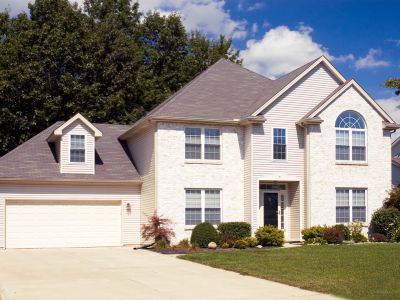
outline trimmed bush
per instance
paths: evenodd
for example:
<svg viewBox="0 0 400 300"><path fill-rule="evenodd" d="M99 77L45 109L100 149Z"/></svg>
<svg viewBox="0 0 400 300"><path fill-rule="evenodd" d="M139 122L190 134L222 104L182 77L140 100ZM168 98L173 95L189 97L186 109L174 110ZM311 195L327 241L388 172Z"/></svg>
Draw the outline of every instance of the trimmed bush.
<svg viewBox="0 0 400 300"><path fill-rule="evenodd" d="M219 225L217 229L221 235L222 236L228 235L234 238L234 241L247 237L251 236L251 226L249 223L243 222L226 222L219 224Z"/></svg>
<svg viewBox="0 0 400 300"><path fill-rule="evenodd" d="M324 238L320 237L315 237L317 238L312 238L305 241L304 244L307 245L326 245L327 243L327 242Z"/></svg>
<svg viewBox="0 0 400 300"><path fill-rule="evenodd" d="M245 249L249 247L249 246L248 242L244 239L238 239L240 240L236 240L234 244L234 248L241 249Z"/></svg>
<svg viewBox="0 0 400 300"><path fill-rule="evenodd" d="M256 247L259 244L257 239L254 237L246 237L241 240L243 240L247 242L249 247L252 248Z"/></svg>
<svg viewBox="0 0 400 300"><path fill-rule="evenodd" d="M256 237L259 243L263 246L282 246L284 242L284 232L281 230L273 226L270 225L258 228L255 234Z"/></svg>
<svg viewBox="0 0 400 300"><path fill-rule="evenodd" d="M192 232L191 238L190 240L191 244L196 244L200 246L198 247L202 247L206 248L210 242L218 242L218 234L216 230L211 223L207 222L204 222L199 224L195 226Z"/></svg>
<svg viewBox="0 0 400 300"><path fill-rule="evenodd" d="M351 235L350 230L346 225L342 224L336 224L338 225L334 225L333 228L335 228L339 230L342 234L344 238L344 240L349 241L351 239Z"/></svg>
<svg viewBox="0 0 400 300"><path fill-rule="evenodd" d="M329 228L325 225L321 226L313 226L309 228L303 229L301 233L302 233L302 236L305 241L310 240L308 239L323 238L324 236L324 232Z"/></svg>
<svg viewBox="0 0 400 300"><path fill-rule="evenodd" d="M324 238L327 242L329 244L340 244L343 242L344 238L344 237L341 231L333 227L326 229L324 233Z"/></svg>
<svg viewBox="0 0 400 300"><path fill-rule="evenodd" d="M371 226L372 231L375 233L380 233L384 235L389 237L391 234L391 232L395 227L397 220L400 220L400 211L397 209L393 207L388 207L390 208L382 208L375 211L372 217L370 226Z"/></svg>
<svg viewBox="0 0 400 300"><path fill-rule="evenodd" d="M369 240L372 242L388 242L388 238L384 235L379 233L374 233L370 235Z"/></svg>

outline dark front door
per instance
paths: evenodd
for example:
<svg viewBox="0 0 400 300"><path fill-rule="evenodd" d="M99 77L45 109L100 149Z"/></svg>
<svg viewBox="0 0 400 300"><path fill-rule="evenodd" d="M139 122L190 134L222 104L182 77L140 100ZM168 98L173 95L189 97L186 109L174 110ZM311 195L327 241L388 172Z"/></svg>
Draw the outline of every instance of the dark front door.
<svg viewBox="0 0 400 300"><path fill-rule="evenodd" d="M278 227L278 193L264 193L264 225L272 225L276 227Z"/></svg>

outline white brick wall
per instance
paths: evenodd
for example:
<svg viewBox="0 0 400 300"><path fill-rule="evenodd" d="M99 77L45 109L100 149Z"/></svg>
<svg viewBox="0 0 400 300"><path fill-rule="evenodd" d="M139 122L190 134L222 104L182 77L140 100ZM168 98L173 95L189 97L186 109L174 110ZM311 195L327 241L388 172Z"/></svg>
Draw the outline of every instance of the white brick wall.
<svg viewBox="0 0 400 300"><path fill-rule="evenodd" d="M220 164L204 163L185 163L185 136L184 131L185 125L173 123L158 123L157 145L158 146L156 171L157 175L157 203L158 213L170 218L174 223L174 227L176 234L176 241L185 238L190 238L191 232L185 226L185 188L218 188L222 189L222 221L243 221L244 217L244 142L243 128L227 126L211 128L220 128L222 136L221 139L222 144L221 153L222 162ZM199 125L186 125L192 127L199 127Z"/></svg>
<svg viewBox="0 0 400 300"><path fill-rule="evenodd" d="M382 118L362 97L354 88L351 87L319 115L325 121L319 126L315 126L309 129L310 178L309 187L311 204L310 213L310 225L327 224L335 224L336 208L336 200L335 187L367 188L367 223L369 223L371 214L381 206L387 191L391 186L391 145L390 132L382 130ZM367 133L367 161L365 165L340 165L336 163L335 154L336 137L335 124L337 116L345 110L354 110L363 116L366 121Z"/></svg>

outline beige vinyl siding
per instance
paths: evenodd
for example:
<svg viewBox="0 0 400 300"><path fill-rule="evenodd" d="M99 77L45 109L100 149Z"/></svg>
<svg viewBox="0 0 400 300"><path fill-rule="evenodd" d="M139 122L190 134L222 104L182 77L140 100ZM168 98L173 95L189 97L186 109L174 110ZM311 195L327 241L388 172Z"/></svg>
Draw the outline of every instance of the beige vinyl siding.
<svg viewBox="0 0 400 300"><path fill-rule="evenodd" d="M305 140L304 129L294 124L314 107L329 95L339 84L335 77L321 64L313 70L278 99L274 104L267 108L263 113L267 120L263 126L254 127L253 132L253 155L252 159L253 169L253 195L258 195L259 184L259 178L266 176L274 176L283 178L287 177L294 178L300 182L300 190L299 201L304 202L305 180L305 163L304 156ZM273 160L273 128L286 128L287 159L281 161L277 160ZM301 227L304 227L306 213L304 207L300 207L301 218L299 213L290 221L297 223L302 222ZM259 199L253 199L253 217L257 215ZM298 232L288 232L289 236L300 235L299 230L292 228ZM253 229L258 224L256 221L253 225Z"/></svg>
<svg viewBox="0 0 400 300"><path fill-rule="evenodd" d="M5 200L4 198L0 198L0 248L4 248L5 246Z"/></svg>
<svg viewBox="0 0 400 300"><path fill-rule="evenodd" d="M289 229L289 238L292 240L299 240L301 228L300 227L300 183L298 182L290 182L288 185L288 195L290 206Z"/></svg>
<svg viewBox="0 0 400 300"><path fill-rule="evenodd" d="M156 170L155 153L155 147L156 131L155 126L151 126L130 138L128 141L128 145L136 167L141 177L143 182L141 190L141 215L140 213L141 224L145 224L149 216L153 214L156 209L156 179L155 174Z"/></svg>
<svg viewBox="0 0 400 300"><path fill-rule="evenodd" d="M95 138L92 132L80 121L75 121L63 131L63 134L61 138L60 153L60 172L63 173L86 174L94 174L95 170ZM85 135L85 163L70 163L70 135L72 134L81 135Z"/></svg>
<svg viewBox="0 0 400 300"><path fill-rule="evenodd" d="M82 186L70 186L53 184L52 186L44 185L31 185L33 186L21 185L4 185L0 186L0 199L4 199L7 201L14 201L12 200L25 201L38 200L47 201L118 201L122 203L121 208L121 223L122 245L140 245L140 189L138 185L130 187L112 186L96 186L92 187ZM2 213L0 207L0 242L0 247L4 247L4 242L5 228L1 224L5 224L5 219L4 208ZM130 203L131 210L129 213L125 204Z"/></svg>
<svg viewBox="0 0 400 300"><path fill-rule="evenodd" d="M251 149L252 145L251 143L252 139L252 125L250 125L245 128L244 133L245 138L244 145L244 175L244 218L245 222L252 223L251 214L252 188L251 189L252 180L252 153Z"/></svg>

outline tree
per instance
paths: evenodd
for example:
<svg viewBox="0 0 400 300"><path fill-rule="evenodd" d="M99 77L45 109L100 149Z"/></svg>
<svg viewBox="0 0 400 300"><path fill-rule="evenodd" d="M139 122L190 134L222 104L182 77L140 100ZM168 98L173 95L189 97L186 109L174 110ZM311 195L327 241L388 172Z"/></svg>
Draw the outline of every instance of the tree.
<svg viewBox="0 0 400 300"><path fill-rule="evenodd" d="M237 51L232 50L232 41L222 36L215 40L198 33L187 33L178 15L162 16L155 12L141 15L137 1L125 0L85 0L83 11L66 0L37 0L29 6L29 16L22 13L13 18L5 11L0 14L0 156L44 129L56 121L68 119L79 111L92 122L131 124L179 89L202 71L222 57L241 63Z"/></svg>
<svg viewBox="0 0 400 300"><path fill-rule="evenodd" d="M385 85L385 86L389 88L392 88L396 89L395 93L396 95L400 95L400 78L393 78L386 80Z"/></svg>

